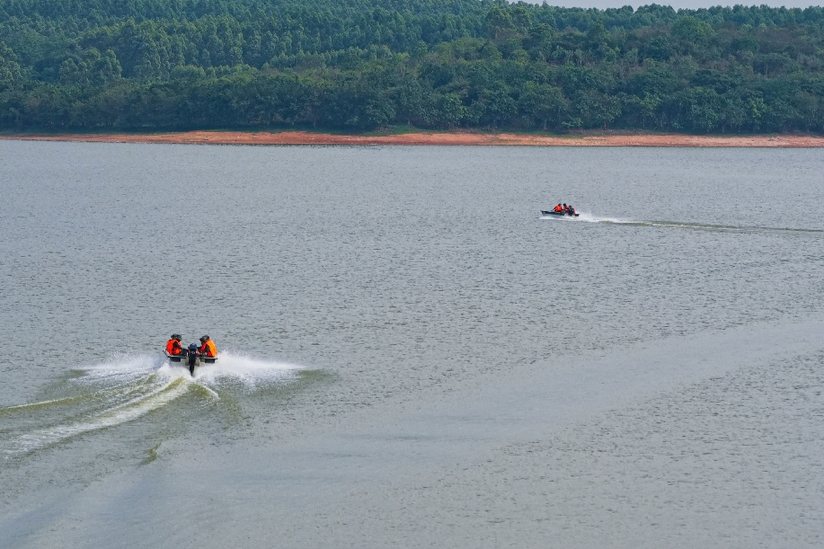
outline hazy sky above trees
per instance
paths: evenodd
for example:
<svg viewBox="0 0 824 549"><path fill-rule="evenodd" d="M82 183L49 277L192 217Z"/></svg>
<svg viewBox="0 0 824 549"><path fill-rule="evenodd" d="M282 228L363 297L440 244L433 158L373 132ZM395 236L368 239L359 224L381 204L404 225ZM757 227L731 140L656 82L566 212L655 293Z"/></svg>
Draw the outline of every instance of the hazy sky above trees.
<svg viewBox="0 0 824 549"><path fill-rule="evenodd" d="M748 2L744 1L692 0L686 0L635 2L624 0L547 0L547 4L555 6L568 7L597 8L601 9L612 8L619 8L627 4L635 8L644 5L655 3L662 5L669 5L676 9L693 9L706 8L719 5L724 6L733 6L737 4L749 5L767 5L772 7L805 8L811 6L820 6L824 5L823 1L813 2L806 0L761 0ZM525 0L531 3L542 4L544 0Z"/></svg>

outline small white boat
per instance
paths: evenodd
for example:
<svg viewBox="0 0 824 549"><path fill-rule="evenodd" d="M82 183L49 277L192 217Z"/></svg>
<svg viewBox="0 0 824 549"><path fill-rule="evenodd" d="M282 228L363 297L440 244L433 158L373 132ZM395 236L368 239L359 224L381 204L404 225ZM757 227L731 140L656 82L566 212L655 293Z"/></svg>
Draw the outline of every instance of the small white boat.
<svg viewBox="0 0 824 549"><path fill-rule="evenodd" d="M541 212L543 216L560 217L578 217L580 213L574 212L576 213L569 213L550 211L546 211L542 210Z"/></svg>

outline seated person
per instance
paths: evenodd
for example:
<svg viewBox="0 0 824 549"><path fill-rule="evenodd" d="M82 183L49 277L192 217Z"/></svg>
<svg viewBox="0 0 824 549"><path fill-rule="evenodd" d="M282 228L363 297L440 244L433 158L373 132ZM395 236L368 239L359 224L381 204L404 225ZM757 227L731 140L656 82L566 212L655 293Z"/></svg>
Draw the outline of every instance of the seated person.
<svg viewBox="0 0 824 549"><path fill-rule="evenodd" d="M210 339L208 335L204 335L204 336L200 338L201 346L198 351L203 355L207 357L217 357L217 351L216 346L212 340Z"/></svg>
<svg viewBox="0 0 824 549"><path fill-rule="evenodd" d="M166 345L166 353L170 356L178 356L183 354L183 349L180 342L182 336L179 334L172 334Z"/></svg>

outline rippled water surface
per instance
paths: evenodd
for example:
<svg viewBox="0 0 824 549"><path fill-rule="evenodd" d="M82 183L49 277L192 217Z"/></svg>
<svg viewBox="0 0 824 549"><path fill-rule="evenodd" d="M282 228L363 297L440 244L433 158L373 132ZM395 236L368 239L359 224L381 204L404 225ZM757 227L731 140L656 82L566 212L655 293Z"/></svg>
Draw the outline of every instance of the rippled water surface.
<svg viewBox="0 0 824 549"><path fill-rule="evenodd" d="M251 547L507 547L820 547L824 542L824 369L824 157L819 150L427 147L252 147L0 142L0 497L0 544L4 547L221 547L239 543ZM159 352L171 332L182 332L185 344L208 332L222 353L217 364L189 372L164 360ZM573 203L582 214L578 219L543 218L539 213L560 201Z"/></svg>

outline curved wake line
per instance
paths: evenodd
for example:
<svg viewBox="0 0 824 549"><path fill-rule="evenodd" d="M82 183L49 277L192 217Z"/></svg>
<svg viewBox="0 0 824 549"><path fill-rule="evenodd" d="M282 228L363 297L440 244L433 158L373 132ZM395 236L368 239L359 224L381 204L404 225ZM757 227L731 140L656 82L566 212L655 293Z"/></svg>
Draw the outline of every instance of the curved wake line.
<svg viewBox="0 0 824 549"><path fill-rule="evenodd" d="M595 216L589 213L581 212L578 218L560 218L560 220L624 225L653 227L676 228L711 231L746 232L781 232L804 233L820 234L824 233L824 229L795 228L789 227L744 226L668 221L644 220L638 220ZM548 219L552 216L542 216L542 219Z"/></svg>
<svg viewBox="0 0 824 549"><path fill-rule="evenodd" d="M49 400L23 404L8 406L0 409L0 414L7 412L17 411L36 408L43 408L51 406L56 406L66 404L70 404L82 401L89 397L85 395L78 395L75 396Z"/></svg>
<svg viewBox="0 0 824 549"><path fill-rule="evenodd" d="M181 379L176 379L148 394L131 400L108 410L89 420L75 424L57 426L43 429L21 435L16 440L15 449L5 451L10 455L17 455L43 448L81 434L114 426L133 420L165 405L183 395L189 388L189 384Z"/></svg>
<svg viewBox="0 0 824 549"><path fill-rule="evenodd" d="M53 445L79 435L119 425L134 420L175 400L191 389L197 389L208 398L219 400L223 380L239 382L249 390L254 390L258 384L287 382L295 379L302 367L293 364L265 361L224 350L217 363L198 367L192 377L187 367L171 363L160 353L135 356L118 356L105 363L76 369L81 375L64 381L88 389L82 394L0 408L0 416L18 417L18 424L4 426L4 439L0 444L0 453L10 457L24 454ZM32 422L41 423L33 429Z"/></svg>
<svg viewBox="0 0 824 549"><path fill-rule="evenodd" d="M89 393L54 399L9 406L0 408L0 415L16 413L34 410L36 411L54 407L77 405L89 405L99 402L106 403L116 402L129 395L142 391L145 388L135 383L149 381L153 374L147 376L145 375L128 383L121 383L112 387L98 390L93 393Z"/></svg>

